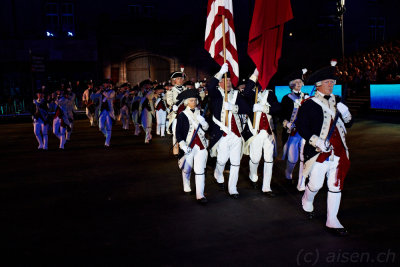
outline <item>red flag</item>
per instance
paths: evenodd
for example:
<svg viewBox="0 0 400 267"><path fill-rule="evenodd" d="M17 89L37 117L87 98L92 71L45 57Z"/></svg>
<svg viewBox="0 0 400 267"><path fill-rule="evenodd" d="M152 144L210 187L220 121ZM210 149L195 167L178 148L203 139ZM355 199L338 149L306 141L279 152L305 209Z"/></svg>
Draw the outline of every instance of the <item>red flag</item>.
<svg viewBox="0 0 400 267"><path fill-rule="evenodd" d="M233 11L232 0L208 0L207 16L207 20L205 36L205 48L220 66L224 63L223 52L222 22L222 15L225 15L225 28L226 50L226 60L228 64L232 83L236 86L238 82L239 73L238 58L236 43L235 31L233 17Z"/></svg>
<svg viewBox="0 0 400 267"><path fill-rule="evenodd" d="M293 18L290 0L256 0L255 3L253 17L249 35L248 50L248 54L255 64L259 72L259 82L263 89L267 87L270 80L277 70L278 66L278 61L281 55L282 40L283 34L283 24Z"/></svg>

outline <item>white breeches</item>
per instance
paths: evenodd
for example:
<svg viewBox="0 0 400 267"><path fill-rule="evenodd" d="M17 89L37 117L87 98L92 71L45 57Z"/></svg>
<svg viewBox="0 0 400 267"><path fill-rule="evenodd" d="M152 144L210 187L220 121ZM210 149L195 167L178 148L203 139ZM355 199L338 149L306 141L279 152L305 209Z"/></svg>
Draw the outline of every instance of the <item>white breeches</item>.
<svg viewBox="0 0 400 267"><path fill-rule="evenodd" d="M120 109L120 119L122 122L122 127L124 130L128 130L129 128L129 111L128 107L124 106L124 107Z"/></svg>
<svg viewBox="0 0 400 267"><path fill-rule="evenodd" d="M40 119L34 121L36 122L33 123L34 129L34 133L37 140L39 144L38 149L48 149L48 125L43 123L42 119L38 118Z"/></svg>
<svg viewBox="0 0 400 267"><path fill-rule="evenodd" d="M165 136L166 118L167 112L163 110L159 110L155 112L157 113L156 114L157 126L156 134L159 135L161 134L162 137Z"/></svg>
<svg viewBox="0 0 400 267"><path fill-rule="evenodd" d="M172 137L173 142L172 142L174 146L176 143L177 142L175 132L176 134L176 127L177 121L175 118L172 123L172 131L173 139Z"/></svg>
<svg viewBox="0 0 400 267"><path fill-rule="evenodd" d="M88 108L86 108L86 114L89 119L90 123L91 126L95 126L95 124L98 120L98 109L97 107L94 113L90 113Z"/></svg>
<svg viewBox="0 0 400 267"><path fill-rule="evenodd" d="M66 140L66 128L62 127L61 124L61 120L59 117L55 117L53 121L53 133L59 138L60 142L59 148L64 149L64 147Z"/></svg>
<svg viewBox="0 0 400 267"><path fill-rule="evenodd" d="M223 183L224 181L223 170L224 172L226 162L230 159L230 164L231 162L229 177L228 186L228 190L229 194L238 194L237 186L242 148L242 138L240 138L231 132L226 136L222 136L217 148L217 161L214 176L218 183Z"/></svg>
<svg viewBox="0 0 400 267"><path fill-rule="evenodd" d="M99 118L99 130L103 133L106 138L105 142L105 146L110 146L110 142L112 130L112 120L109 114L105 109L101 114Z"/></svg>
<svg viewBox="0 0 400 267"><path fill-rule="evenodd" d="M337 218L337 214L339 209L340 204L341 196L340 186L335 185L336 181L337 165L338 167L339 157L334 156L332 161L329 160L322 163L315 162L312 167L309 179L309 182L306 187L304 194L302 198L302 205L304 210L310 212L314 210L313 203L315 196L320 189L323 185L327 175L327 186L329 190L327 200L327 219L326 226L334 228L342 228L342 226Z"/></svg>
<svg viewBox="0 0 400 267"><path fill-rule="evenodd" d="M261 130L250 144L250 157L249 166L250 172L249 176L252 182L258 182L258 172L257 174L259 163L264 151L264 161L263 182L262 191L267 192L271 191L270 185L272 176L273 160L274 150L273 137L268 134L265 130Z"/></svg>
<svg viewBox="0 0 400 267"><path fill-rule="evenodd" d="M66 133L66 140L70 140L71 135L73 128L73 122L72 122L73 120L69 118L70 124L70 126L69 131L67 128Z"/></svg>
<svg viewBox="0 0 400 267"><path fill-rule="evenodd" d="M139 113L139 111L138 110L134 110L133 112L132 110L132 115L131 115L133 123L134 123L135 130L134 134L137 135L139 135L140 131L140 123L138 119Z"/></svg>
<svg viewBox="0 0 400 267"><path fill-rule="evenodd" d="M193 169L195 174L196 194L196 199L200 199L204 197L205 175L205 171L208 154L207 149L200 150L199 146L195 145L190 153L185 155L183 163L182 168L183 188L185 192L191 192L190 181L191 170Z"/></svg>

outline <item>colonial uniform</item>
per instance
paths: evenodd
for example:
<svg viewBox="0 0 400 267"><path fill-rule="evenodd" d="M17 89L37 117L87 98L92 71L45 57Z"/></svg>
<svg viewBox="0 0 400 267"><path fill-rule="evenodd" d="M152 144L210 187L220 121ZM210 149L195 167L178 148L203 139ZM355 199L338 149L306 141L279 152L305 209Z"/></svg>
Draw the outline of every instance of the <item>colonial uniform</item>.
<svg viewBox="0 0 400 267"><path fill-rule="evenodd" d="M130 94L126 93L125 94L121 99L120 104L121 102L120 115L120 119L122 123L122 126L123 130L129 130L129 117L130 117L129 113L128 100L129 95Z"/></svg>
<svg viewBox="0 0 400 267"><path fill-rule="evenodd" d="M155 117L154 105L153 101L154 93L153 91L149 91L146 96L142 98L141 103L141 120L143 128L145 131L145 144L149 143L152 138L151 132L152 128L152 125L153 117Z"/></svg>
<svg viewBox="0 0 400 267"><path fill-rule="evenodd" d="M170 127L172 127L173 141L173 151L174 155L178 155L178 149L176 137L175 133L176 125L176 118L179 113L183 111L185 107L184 106L177 98L179 94L185 90L187 89L183 86L174 85L170 90L166 92L166 99L167 103L169 106L171 111L168 115L168 121L167 132L170 132ZM173 79L181 77L184 78L187 76L182 72L180 72L176 71L171 74L170 78Z"/></svg>
<svg viewBox="0 0 400 267"><path fill-rule="evenodd" d="M73 128L74 112L75 106L75 102L76 94L72 92L70 92L68 96L67 114L70 124L66 131L66 141L69 141L70 139Z"/></svg>
<svg viewBox="0 0 400 267"><path fill-rule="evenodd" d="M164 94L162 93L160 94L159 94L155 102L156 121L157 121L156 133L157 135L161 135L161 137L164 137L165 136L166 114L167 116L167 105L164 99Z"/></svg>
<svg viewBox="0 0 400 267"><path fill-rule="evenodd" d="M34 108L32 116L33 120L34 132L36 138L39 144L38 149L48 150L48 133L49 119L47 103L44 99L39 97L38 99L33 100Z"/></svg>
<svg viewBox="0 0 400 267"><path fill-rule="evenodd" d="M247 126L252 135L246 142L244 153L250 156L249 165L250 172L249 177L255 188L257 188L258 174L258 168L261 157L264 151L263 177L262 192L266 193L267 196L272 197L274 196L270 186L271 182L274 154L276 143L276 138L274 134L274 125L272 115L278 114L280 110L280 106L274 93L272 90L265 89L257 93L257 102L253 106L253 112L247 121ZM254 99L254 92L253 92L252 99ZM251 122L255 120L254 124Z"/></svg>
<svg viewBox="0 0 400 267"><path fill-rule="evenodd" d="M59 149L64 149L65 141L66 143L66 131L70 126L70 124L68 116L68 105L70 104L68 98L67 98L63 95L62 94L55 102L57 105L54 118L53 121L53 132L60 141Z"/></svg>
<svg viewBox="0 0 400 267"><path fill-rule="evenodd" d="M205 177L205 171L208 154L207 149L208 145L208 141L205 137L205 131L207 131L209 127L208 123L205 120L200 114L200 110L198 108L192 109L187 105L183 112L180 113L177 118L176 133L176 137L180 147L185 152L185 156L180 159L182 172L183 186L184 192L191 192L190 181L191 170L193 169L195 174L196 194L196 199L203 204L207 202L207 201L204 195ZM189 98L198 98L198 92L194 89L188 89L179 95L178 98L183 101Z"/></svg>
<svg viewBox="0 0 400 267"><path fill-rule="evenodd" d="M93 103L90 107L89 105L90 112L93 112L93 123L94 127L97 123L98 124L100 112L101 111L102 95L100 91L97 87L96 90L98 91L93 92L90 96L91 102Z"/></svg>
<svg viewBox="0 0 400 267"><path fill-rule="evenodd" d="M218 86L218 84L224 73L222 70L224 68L224 64L219 73L218 73L210 80L208 88L211 101L212 119L213 122L211 127L210 140L210 155L213 157L217 157L217 161L214 176L220 187L223 188L224 180L223 172L225 167L226 162L230 159L231 164L230 169L228 185L228 193L234 198L238 198L237 184L239 172L240 163L242 155L242 147L244 143L243 139L241 135L242 129L242 125L240 119L239 114L249 114L250 108L248 101L238 90L230 90L228 97L228 103L224 102L224 89ZM254 83L248 87L247 91L254 87ZM228 121L226 127L226 113L228 113Z"/></svg>
<svg viewBox="0 0 400 267"><path fill-rule="evenodd" d="M344 179L350 166L348 149L345 141L346 127L350 127L352 123L352 117L347 107L341 102L339 97L332 95L324 95L318 90L315 96L306 100L300 109L296 123L299 134L306 140L304 150L305 164L303 172L304 177L309 176L309 181L306 187L302 200L303 209L312 217L314 198L318 191L323 185L326 176L327 178L328 193L327 202L327 218L326 225L328 229L339 235L345 235L347 232L338 220L337 215L339 208ZM334 67L327 67L314 73L309 79L312 83L316 83L317 87L327 80L336 80Z"/></svg>
<svg viewBox="0 0 400 267"><path fill-rule="evenodd" d="M139 118L139 111L141 100L143 96L142 92L138 90L136 96L134 96L131 106L131 115L133 123L135 128L134 133L134 135L138 136L140 132L140 123L141 125Z"/></svg>
<svg viewBox="0 0 400 267"><path fill-rule="evenodd" d="M105 142L105 147L109 147L111 138L113 121L115 120L113 103L115 96L115 91L111 89L108 89L102 93L102 101L100 114L99 119L99 129L104 135L106 139Z"/></svg>
<svg viewBox="0 0 400 267"><path fill-rule="evenodd" d="M284 142L282 159L287 161L286 165L285 176L288 181L292 180L292 173L295 166L300 157L298 184L297 189L300 191L304 191L305 187L305 180L302 174L303 173L304 159L302 152L304 147L305 141L299 134L296 128L295 122L297 117L298 111L303 101L309 97L309 95L304 93L300 89L298 92L294 90L290 93L284 96L281 103L282 109L281 118L283 123L282 140ZM292 83L296 80L300 80L303 84L303 75L308 71L304 69L303 70L297 71L291 74L288 79L290 88L294 88L295 84Z"/></svg>
<svg viewBox="0 0 400 267"><path fill-rule="evenodd" d="M85 90L82 96L82 100L85 106L86 114L90 122L90 126L93 127L95 124L95 106L91 98L93 91L91 88L89 88Z"/></svg>

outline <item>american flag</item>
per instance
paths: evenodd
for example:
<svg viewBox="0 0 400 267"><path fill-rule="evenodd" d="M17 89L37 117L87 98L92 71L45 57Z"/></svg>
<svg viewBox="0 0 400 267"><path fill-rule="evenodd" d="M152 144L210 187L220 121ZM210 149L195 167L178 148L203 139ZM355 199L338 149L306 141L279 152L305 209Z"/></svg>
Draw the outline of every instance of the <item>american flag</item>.
<svg viewBox="0 0 400 267"><path fill-rule="evenodd" d="M225 28L226 50L226 60L229 66L229 70L231 75L231 80L234 86L237 86L239 74L238 57L236 43L235 31L233 17L233 11L232 0L208 0L206 31L205 34L205 48L220 66L224 63L223 52L222 20L222 16L225 15Z"/></svg>

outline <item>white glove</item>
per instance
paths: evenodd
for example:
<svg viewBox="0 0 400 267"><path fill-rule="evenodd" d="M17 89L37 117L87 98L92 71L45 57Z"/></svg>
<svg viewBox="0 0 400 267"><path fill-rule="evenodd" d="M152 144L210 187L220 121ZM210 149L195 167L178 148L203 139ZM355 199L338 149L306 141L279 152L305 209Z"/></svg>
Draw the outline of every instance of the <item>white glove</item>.
<svg viewBox="0 0 400 267"><path fill-rule="evenodd" d="M295 106L299 107L301 105L300 100L301 99L296 99L295 102Z"/></svg>
<svg viewBox="0 0 400 267"><path fill-rule="evenodd" d="M199 115L197 115L196 118L198 122L202 125L206 122L205 118L203 116Z"/></svg>
<svg viewBox="0 0 400 267"><path fill-rule="evenodd" d="M200 83L198 82L195 83L195 88L198 89L200 87Z"/></svg>
<svg viewBox="0 0 400 267"><path fill-rule="evenodd" d="M289 121L286 125L287 129L292 130L294 127L295 129L295 124L290 122Z"/></svg>
<svg viewBox="0 0 400 267"><path fill-rule="evenodd" d="M178 106L174 105L173 104L173 109L172 107L173 111L177 112L176 111L178 110Z"/></svg>
<svg viewBox="0 0 400 267"><path fill-rule="evenodd" d="M193 150L191 148L186 145L181 145L180 148L185 152L183 153L188 154Z"/></svg>
<svg viewBox="0 0 400 267"><path fill-rule="evenodd" d="M223 106L225 110L232 111L233 110L235 105L232 104L228 102L224 102Z"/></svg>
<svg viewBox="0 0 400 267"><path fill-rule="evenodd" d="M316 143L317 148L318 148L323 152L328 152L332 150L332 148L330 142L327 140L323 140L320 138L319 138Z"/></svg>
<svg viewBox="0 0 400 267"><path fill-rule="evenodd" d="M219 73L221 76L228 72L229 68L228 67L228 63L224 63L221 67L220 71L219 72Z"/></svg>
<svg viewBox="0 0 400 267"><path fill-rule="evenodd" d="M307 99L311 96L308 95L304 95L304 99Z"/></svg>
<svg viewBox="0 0 400 267"><path fill-rule="evenodd" d="M259 104L257 103L253 105L253 112L263 112L264 109L262 104Z"/></svg>
<svg viewBox="0 0 400 267"><path fill-rule="evenodd" d="M344 119L349 117L351 115L347 106L340 102L337 105L338 112L339 111L342 115L342 116Z"/></svg>

